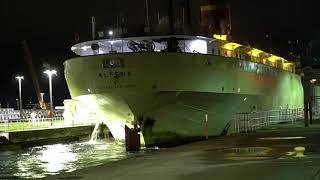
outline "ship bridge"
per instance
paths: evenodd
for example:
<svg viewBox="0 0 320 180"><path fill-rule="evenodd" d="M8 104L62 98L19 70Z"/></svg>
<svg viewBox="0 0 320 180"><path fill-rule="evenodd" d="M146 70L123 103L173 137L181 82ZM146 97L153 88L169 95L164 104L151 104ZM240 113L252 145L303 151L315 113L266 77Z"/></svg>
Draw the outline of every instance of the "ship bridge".
<svg viewBox="0 0 320 180"><path fill-rule="evenodd" d="M105 39L96 40L79 43L71 47L71 50L76 54L80 56L90 56L117 53L153 52L178 52L183 53L204 54L220 56L249 61L262 64L287 71L291 72L295 72L295 64L291 61L289 61L279 56L265 52L256 48L250 46L246 46L238 43L228 41L226 35L213 35L213 38L209 38L200 36L173 35L171 36L155 36L139 37L127 38Z"/></svg>

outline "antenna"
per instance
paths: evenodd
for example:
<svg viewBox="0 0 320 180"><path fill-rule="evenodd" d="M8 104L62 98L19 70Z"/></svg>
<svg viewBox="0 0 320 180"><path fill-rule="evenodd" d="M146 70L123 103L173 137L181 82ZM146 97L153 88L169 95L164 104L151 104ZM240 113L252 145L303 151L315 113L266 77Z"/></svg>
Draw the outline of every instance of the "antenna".
<svg viewBox="0 0 320 180"><path fill-rule="evenodd" d="M228 35L232 35L232 24L231 13L230 4L227 5L228 13L228 19L229 21L228 24L229 22L228 27Z"/></svg>
<svg viewBox="0 0 320 180"><path fill-rule="evenodd" d="M185 23L185 5L183 2L182 9L182 23L184 29Z"/></svg>
<svg viewBox="0 0 320 180"><path fill-rule="evenodd" d="M190 26L192 26L191 21L191 11L190 0L186 0L186 5L187 15L186 19L188 27L189 29L190 27L190 31L192 27Z"/></svg>
<svg viewBox="0 0 320 180"><path fill-rule="evenodd" d="M96 26L96 21L94 16L91 17L92 32L92 40L95 40Z"/></svg>
<svg viewBox="0 0 320 180"><path fill-rule="evenodd" d="M159 10L157 14L158 18L158 24L160 24L160 14Z"/></svg>
<svg viewBox="0 0 320 180"><path fill-rule="evenodd" d="M174 34L174 24L173 20L174 22L173 15L173 0L169 0L169 7L168 11L169 10L168 14L169 18L169 32L170 30L169 34Z"/></svg>
<svg viewBox="0 0 320 180"><path fill-rule="evenodd" d="M146 30L147 28L147 32L150 32L150 28L149 15L149 11L148 0L145 0L146 8L146 14L147 26Z"/></svg>

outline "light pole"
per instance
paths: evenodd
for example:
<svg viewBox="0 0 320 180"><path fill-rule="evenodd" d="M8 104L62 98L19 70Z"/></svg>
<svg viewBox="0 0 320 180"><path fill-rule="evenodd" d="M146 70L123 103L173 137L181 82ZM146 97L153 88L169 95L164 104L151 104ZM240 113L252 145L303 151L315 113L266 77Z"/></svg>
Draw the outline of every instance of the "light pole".
<svg viewBox="0 0 320 180"><path fill-rule="evenodd" d="M23 108L22 104L22 100L21 85L21 81L25 78L22 76L16 76L15 78L18 80L19 84L19 107L20 113Z"/></svg>
<svg viewBox="0 0 320 180"><path fill-rule="evenodd" d="M46 70L44 73L48 75L49 79L49 85L50 99L50 110L51 112L53 111L53 107L52 92L52 75L56 75L57 71L55 70Z"/></svg>
<svg viewBox="0 0 320 180"><path fill-rule="evenodd" d="M21 109L19 107L19 99L16 99L17 106L17 110Z"/></svg>
<svg viewBox="0 0 320 180"><path fill-rule="evenodd" d="M111 30L110 29L108 33L110 37L111 39L113 35L113 31Z"/></svg>
<svg viewBox="0 0 320 180"><path fill-rule="evenodd" d="M112 39L113 33L112 29L111 31L110 29L108 33L109 34L109 38ZM110 42L111 46L110 52L114 51L113 50L113 41Z"/></svg>
<svg viewBox="0 0 320 180"><path fill-rule="evenodd" d="M43 110L45 107L44 101L44 97L43 97L45 93L40 93L41 97L41 104L40 105Z"/></svg>

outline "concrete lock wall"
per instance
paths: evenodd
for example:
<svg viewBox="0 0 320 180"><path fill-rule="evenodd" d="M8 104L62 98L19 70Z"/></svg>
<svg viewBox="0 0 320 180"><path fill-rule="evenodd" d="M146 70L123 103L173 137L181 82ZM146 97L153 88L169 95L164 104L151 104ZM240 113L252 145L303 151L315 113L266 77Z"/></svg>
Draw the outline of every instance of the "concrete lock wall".
<svg viewBox="0 0 320 180"><path fill-rule="evenodd" d="M24 131L10 132L9 135L9 141L12 143L22 143L20 144L48 142L58 140L89 140L93 129L93 126L80 126L78 127L70 127L62 128L48 129L34 130Z"/></svg>

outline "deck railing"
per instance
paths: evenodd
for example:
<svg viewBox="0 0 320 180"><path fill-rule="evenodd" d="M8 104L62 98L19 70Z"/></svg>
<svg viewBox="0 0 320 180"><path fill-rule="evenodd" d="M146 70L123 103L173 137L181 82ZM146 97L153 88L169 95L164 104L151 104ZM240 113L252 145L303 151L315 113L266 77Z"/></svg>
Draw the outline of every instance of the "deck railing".
<svg viewBox="0 0 320 180"><path fill-rule="evenodd" d="M0 132L17 131L33 129L54 128L63 127L68 126L64 120L63 114L64 110L54 110L51 117L49 116L48 115L49 110L43 110L39 109L35 110L29 109L20 110L6 109L0 109ZM79 123L74 123L73 126L82 125L87 125L89 124Z"/></svg>
<svg viewBox="0 0 320 180"><path fill-rule="evenodd" d="M299 108L295 109L285 109L266 111L257 111L242 113L237 113L235 116L235 126L236 132L240 133L243 132L247 133L273 124L290 122L292 123L297 120L305 118L304 117L304 112L303 108Z"/></svg>

